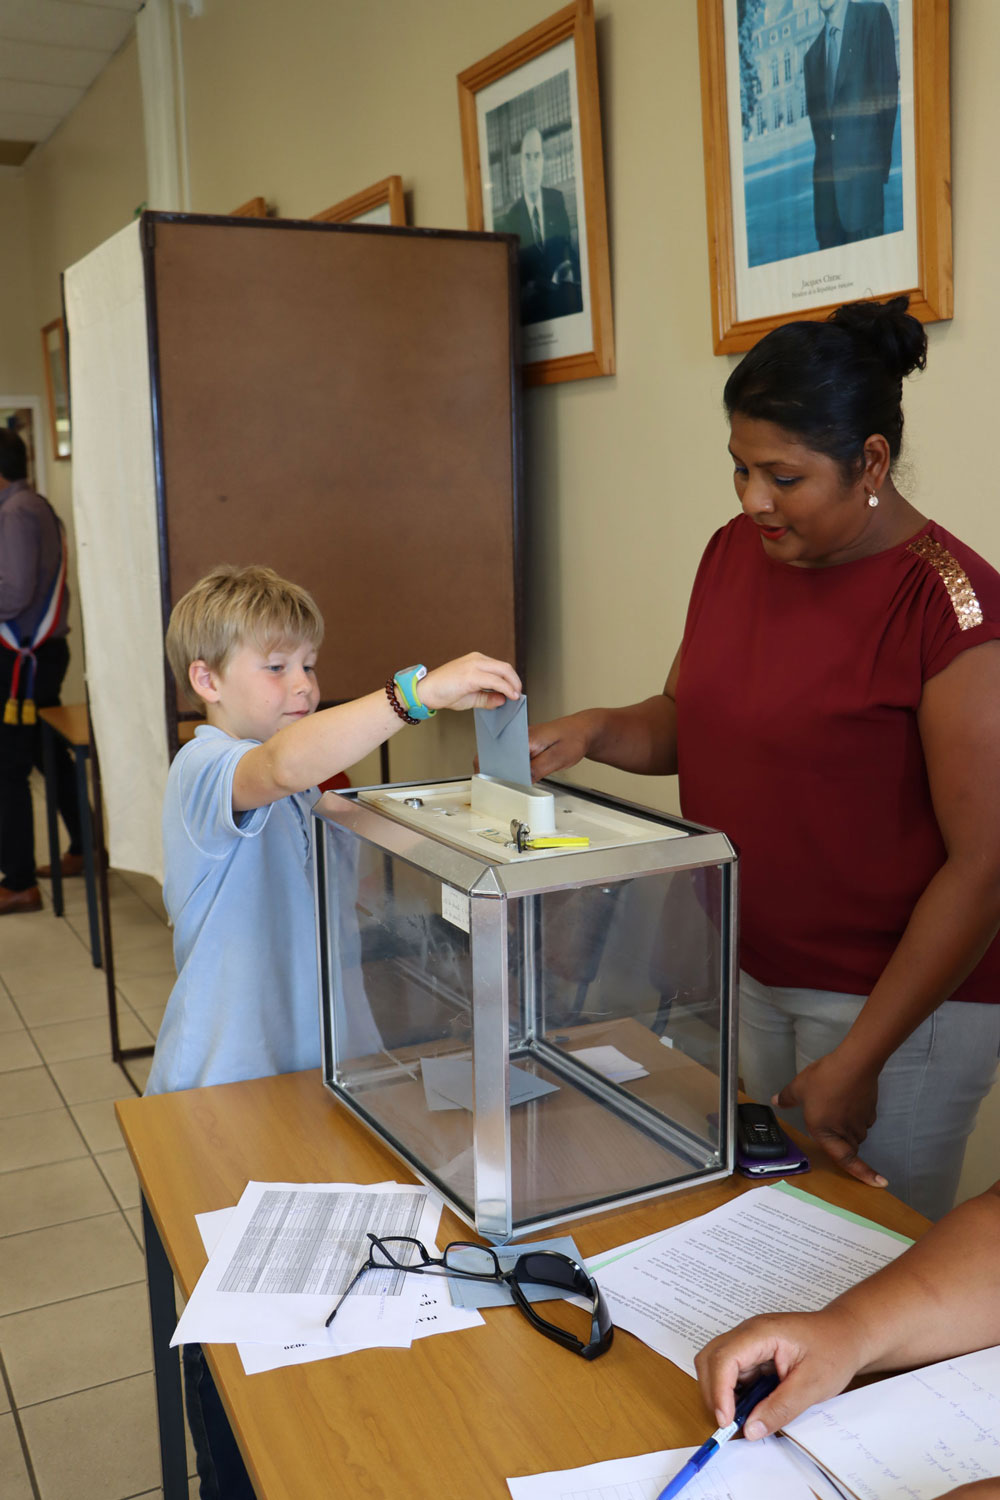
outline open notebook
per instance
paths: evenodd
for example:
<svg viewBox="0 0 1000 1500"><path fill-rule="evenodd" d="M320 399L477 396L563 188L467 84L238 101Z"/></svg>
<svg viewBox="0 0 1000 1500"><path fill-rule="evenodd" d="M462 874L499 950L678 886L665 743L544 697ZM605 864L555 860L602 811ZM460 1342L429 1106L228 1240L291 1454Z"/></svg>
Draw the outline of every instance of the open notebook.
<svg viewBox="0 0 1000 1500"><path fill-rule="evenodd" d="M780 1438L751 1443L729 1442L684 1490L689 1500L831 1500L936 1500L961 1484L1000 1475L1000 1348L993 1348L878 1381L817 1405L791 1423ZM692 1453L688 1448L595 1464L583 1468L507 1480L513 1500L653 1500Z"/></svg>
<svg viewBox="0 0 1000 1500"><path fill-rule="evenodd" d="M1000 1348L992 1348L948 1360L858 1388L810 1409L786 1427L784 1435L819 1466L845 1494L860 1500L934 1500L962 1484L1000 1476Z"/></svg>

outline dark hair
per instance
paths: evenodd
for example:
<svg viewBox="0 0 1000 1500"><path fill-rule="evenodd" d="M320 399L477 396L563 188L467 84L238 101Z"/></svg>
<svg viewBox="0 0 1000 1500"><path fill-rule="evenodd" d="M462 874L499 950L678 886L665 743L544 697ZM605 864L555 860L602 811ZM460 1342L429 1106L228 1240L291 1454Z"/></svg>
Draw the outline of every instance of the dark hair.
<svg viewBox="0 0 1000 1500"><path fill-rule="evenodd" d="M27 478L27 450L22 438L10 428L0 427L0 473L8 482Z"/></svg>
<svg viewBox="0 0 1000 1500"><path fill-rule="evenodd" d="M875 432L885 436L894 462L900 452L903 427L902 380L914 370L925 368L927 340L923 325L908 312L908 296L900 295L883 304L872 300L841 305L825 322L794 321L772 330L747 354L728 378L723 395L726 413L774 423L816 451L837 460L846 478L854 478L863 462L864 441Z"/></svg>

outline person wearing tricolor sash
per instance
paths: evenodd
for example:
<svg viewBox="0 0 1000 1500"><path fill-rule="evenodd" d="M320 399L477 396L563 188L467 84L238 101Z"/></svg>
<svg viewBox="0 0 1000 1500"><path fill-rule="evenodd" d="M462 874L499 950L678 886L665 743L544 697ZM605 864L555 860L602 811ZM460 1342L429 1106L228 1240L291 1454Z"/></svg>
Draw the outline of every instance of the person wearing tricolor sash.
<svg viewBox="0 0 1000 1500"><path fill-rule="evenodd" d="M67 635L68 596L65 530L48 501L33 490L27 479L27 451L21 438L11 429L0 428L0 914L41 910L42 902L37 883L30 777L32 766L41 766L40 734L37 722L37 709L57 705L69 658ZM58 807L70 837L70 850L63 857L65 873L75 873L82 860L78 809L74 778L67 754L57 756Z"/></svg>

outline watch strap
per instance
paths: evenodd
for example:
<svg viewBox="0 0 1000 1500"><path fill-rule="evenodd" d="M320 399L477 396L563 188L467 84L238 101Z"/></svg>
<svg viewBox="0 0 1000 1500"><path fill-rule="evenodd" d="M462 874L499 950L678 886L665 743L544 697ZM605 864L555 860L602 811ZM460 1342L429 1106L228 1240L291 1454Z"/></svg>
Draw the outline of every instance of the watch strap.
<svg viewBox="0 0 1000 1500"><path fill-rule="evenodd" d="M396 673L393 680L411 718L419 722L434 716L437 711L427 707L421 703L417 689L417 684L426 674L426 668L422 665L417 665L402 670Z"/></svg>

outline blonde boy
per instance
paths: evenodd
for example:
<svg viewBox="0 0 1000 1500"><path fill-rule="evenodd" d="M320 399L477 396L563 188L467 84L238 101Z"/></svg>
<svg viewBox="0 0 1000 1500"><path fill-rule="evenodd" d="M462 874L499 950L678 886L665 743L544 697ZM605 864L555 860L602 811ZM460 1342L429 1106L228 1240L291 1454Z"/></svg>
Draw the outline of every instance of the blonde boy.
<svg viewBox="0 0 1000 1500"><path fill-rule="evenodd" d="M173 924L177 978L161 1026L146 1092L157 1093L316 1067L320 1060L315 929L311 882L310 809L319 782L352 765L409 722L405 693L395 682L352 702L316 713L320 695L315 665L324 625L310 594L264 567L218 567L186 593L171 614L166 645L173 674L208 720L170 766L164 807L165 903ZM521 693L513 667L475 652L425 674L419 684L419 711L494 706ZM361 1046L374 1034L371 1017L363 1003L349 1019Z"/></svg>

